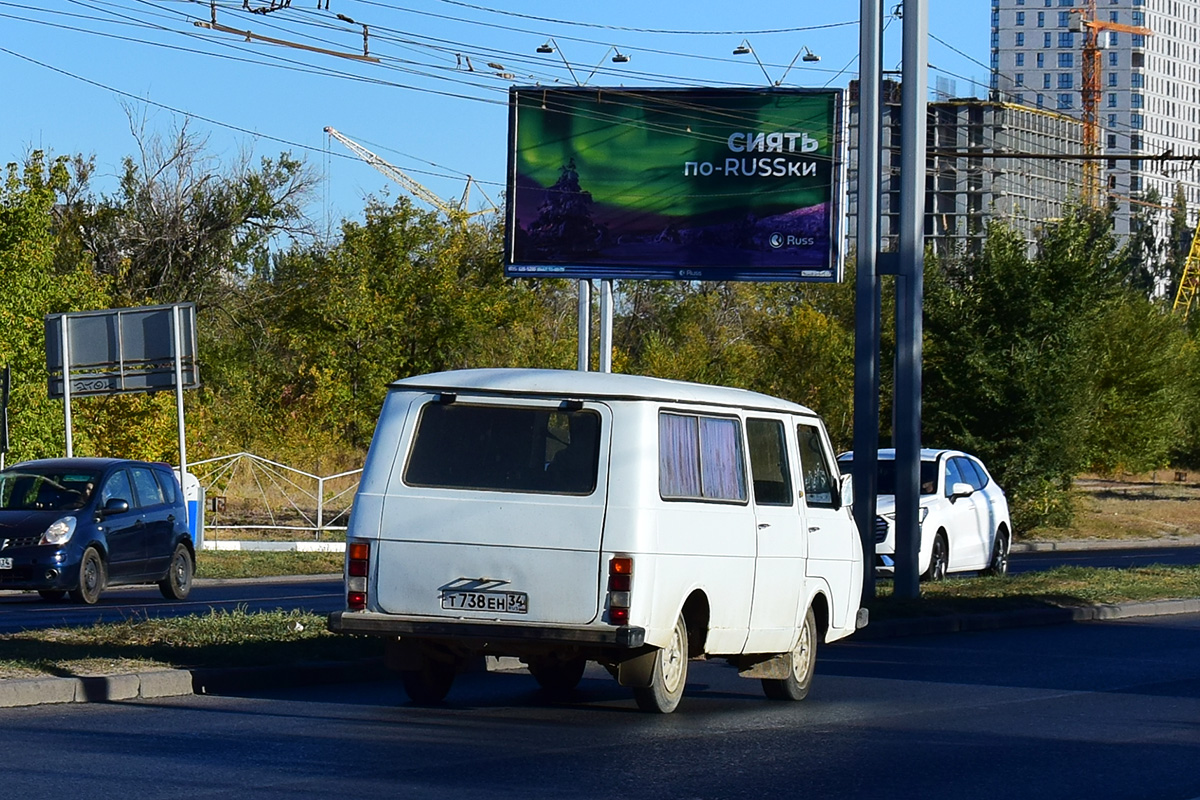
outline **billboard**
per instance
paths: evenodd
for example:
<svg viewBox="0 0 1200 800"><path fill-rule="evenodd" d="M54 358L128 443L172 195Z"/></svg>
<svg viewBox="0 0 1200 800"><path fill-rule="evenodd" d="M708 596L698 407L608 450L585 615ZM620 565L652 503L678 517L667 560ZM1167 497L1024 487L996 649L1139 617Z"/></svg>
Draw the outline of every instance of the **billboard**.
<svg viewBox="0 0 1200 800"><path fill-rule="evenodd" d="M506 216L505 274L514 277L624 278L701 280L836 281L842 279L841 226L844 179L843 92L837 89L649 89L513 87L510 91L510 142Z"/></svg>
<svg viewBox="0 0 1200 800"><path fill-rule="evenodd" d="M181 336L178 346L181 364L183 388L197 388L199 384L194 303L52 314L45 316L46 354L49 398L64 397L64 378L68 378L70 395L77 396L161 391L175 388L175 309L179 308Z"/></svg>

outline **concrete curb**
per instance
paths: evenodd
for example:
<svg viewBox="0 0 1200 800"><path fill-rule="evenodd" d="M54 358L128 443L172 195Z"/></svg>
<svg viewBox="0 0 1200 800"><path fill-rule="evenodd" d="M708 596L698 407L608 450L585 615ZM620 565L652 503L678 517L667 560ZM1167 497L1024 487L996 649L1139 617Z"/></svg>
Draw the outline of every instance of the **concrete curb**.
<svg viewBox="0 0 1200 800"><path fill-rule="evenodd" d="M1183 537L1176 536L1152 539L1126 540L1091 539L1048 541L1013 542L1010 547L1010 553L1091 551L1102 550L1120 550L1150 548L1191 547L1200 546L1200 536L1189 536Z"/></svg>

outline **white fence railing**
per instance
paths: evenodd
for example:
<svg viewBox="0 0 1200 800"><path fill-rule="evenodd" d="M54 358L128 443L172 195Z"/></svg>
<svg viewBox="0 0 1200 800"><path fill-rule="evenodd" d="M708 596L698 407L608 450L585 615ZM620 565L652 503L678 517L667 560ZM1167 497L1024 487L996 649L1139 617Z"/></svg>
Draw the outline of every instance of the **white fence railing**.
<svg viewBox="0 0 1200 800"><path fill-rule="evenodd" d="M249 453L243 452L190 463L189 470L198 478L206 496L205 525L206 535L219 539L224 532L252 533L269 538L289 534L311 534L317 541L327 534L345 531L354 495L362 468L325 476L320 476Z"/></svg>

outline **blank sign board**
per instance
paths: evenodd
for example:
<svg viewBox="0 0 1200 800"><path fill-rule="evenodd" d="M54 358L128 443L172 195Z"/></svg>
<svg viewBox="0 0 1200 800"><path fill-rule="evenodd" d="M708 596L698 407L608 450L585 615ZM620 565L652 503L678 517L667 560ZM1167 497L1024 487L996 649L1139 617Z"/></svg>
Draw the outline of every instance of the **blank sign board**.
<svg viewBox="0 0 1200 800"><path fill-rule="evenodd" d="M96 395L169 390L175 387L175 352L180 354L183 388L199 387L194 303L183 304L48 315L45 319L48 389L51 398L63 396L64 326L66 331L65 348L71 395ZM176 343L175 320L176 308L179 316L179 339Z"/></svg>

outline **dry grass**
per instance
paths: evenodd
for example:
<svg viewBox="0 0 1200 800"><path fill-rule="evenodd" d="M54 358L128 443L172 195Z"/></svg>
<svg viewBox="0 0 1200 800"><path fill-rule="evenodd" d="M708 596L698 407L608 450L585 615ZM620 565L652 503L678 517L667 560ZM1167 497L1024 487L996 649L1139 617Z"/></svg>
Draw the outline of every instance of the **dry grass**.
<svg viewBox="0 0 1200 800"><path fill-rule="evenodd" d="M1128 475L1109 477L1090 475L1082 476L1075 481L1076 520L1069 528L1036 528L1019 537L1024 540L1046 540L1091 539L1108 540L1131 539L1173 539L1200 536L1200 474L1169 470L1143 475Z"/></svg>
<svg viewBox="0 0 1200 800"><path fill-rule="evenodd" d="M200 667L243 667L321 661L350 660L378 655L381 651L378 640L334 635L326 629L324 617L299 610L254 612L239 609L171 619L132 618L116 623L99 623L89 627L47 629L0 636L0 679L54 676L80 677L128 673L153 669Z"/></svg>

